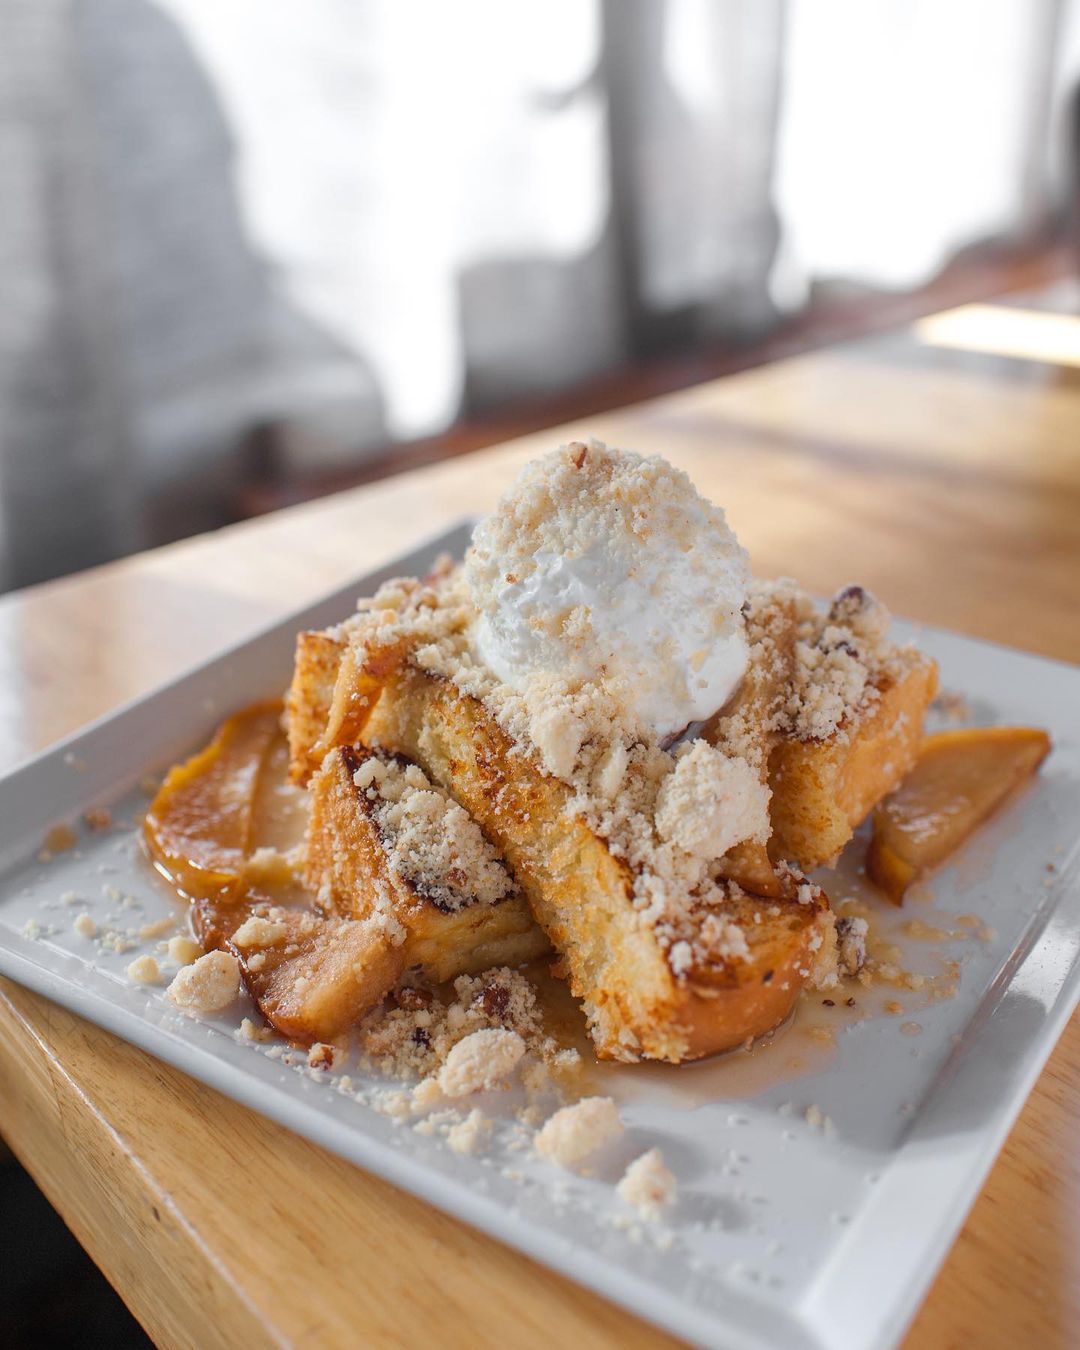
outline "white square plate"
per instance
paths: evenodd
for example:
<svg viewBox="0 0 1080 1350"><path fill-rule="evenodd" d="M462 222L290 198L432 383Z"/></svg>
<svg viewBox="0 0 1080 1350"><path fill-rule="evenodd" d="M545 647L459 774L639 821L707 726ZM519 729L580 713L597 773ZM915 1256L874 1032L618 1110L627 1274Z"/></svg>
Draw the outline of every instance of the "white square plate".
<svg viewBox="0 0 1080 1350"><path fill-rule="evenodd" d="M914 918L958 936L931 942L900 936L902 966L928 977L921 990L892 990L903 1011L887 1014L881 991L859 989L856 1009L809 1007L765 1049L687 1067L601 1067L591 1089L615 1095L629 1130L592 1176L556 1172L529 1154L507 1098L490 1152L465 1157L376 1107L387 1081L353 1073L351 1089L236 1036L242 1010L200 1022L178 1015L157 987L133 986L123 973L134 954L157 945L137 933L179 909L138 848L139 781L201 745L223 714L286 687L297 629L336 622L385 577L423 572L439 551L461 552L469 532L464 525L51 749L0 781L0 970L293 1130L483 1229L683 1337L708 1346L861 1349L895 1344L931 1280L1053 1044L1080 996L1080 733L1080 670L943 632L922 630L919 643L940 662L945 684L966 694L979 720L1044 726L1056 747L1037 781L899 913L881 904L881 921L896 928ZM679 1179L679 1201L661 1224L638 1223L614 1196L612 1184L630 1157L658 1144ZM95 833L80 826L76 847L39 862L44 834L56 821L77 822L91 805L110 805L121 827ZM838 902L859 892L859 840L822 884ZM71 920L85 909L100 929L96 942L74 932ZM109 951L100 937L128 931L135 948Z"/></svg>

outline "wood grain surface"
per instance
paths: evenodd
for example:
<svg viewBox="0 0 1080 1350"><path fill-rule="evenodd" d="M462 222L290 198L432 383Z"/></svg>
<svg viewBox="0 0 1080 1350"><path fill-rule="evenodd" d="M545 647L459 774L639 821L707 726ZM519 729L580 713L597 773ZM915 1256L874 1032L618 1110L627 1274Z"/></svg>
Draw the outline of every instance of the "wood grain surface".
<svg viewBox="0 0 1080 1350"><path fill-rule="evenodd" d="M907 616L1080 663L1080 371L1033 330L1030 360L1010 325L1010 355L967 351L953 324L939 344L933 327L796 359L394 479L5 598L0 605L0 767L4 767L449 524L488 507L526 458L573 435L588 434L674 459L726 510L761 574L788 573L821 592L858 578ZM0 1130L154 1339L164 1346L660 1346L671 1340L573 1284L223 1098L44 1000L3 981L0 985ZM1080 1345L1080 1023L1073 1018L904 1343L907 1349ZM1056 292L1046 308L1076 309L1077 297Z"/></svg>

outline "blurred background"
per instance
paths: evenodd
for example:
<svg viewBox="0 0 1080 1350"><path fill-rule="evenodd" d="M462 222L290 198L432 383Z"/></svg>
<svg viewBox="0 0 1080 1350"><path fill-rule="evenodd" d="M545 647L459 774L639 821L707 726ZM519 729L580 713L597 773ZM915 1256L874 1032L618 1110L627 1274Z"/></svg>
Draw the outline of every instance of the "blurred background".
<svg viewBox="0 0 1080 1350"><path fill-rule="evenodd" d="M661 391L1055 275L1071 268L1077 182L1080 0L454 0L0 0L0 590L27 585L141 548Z"/></svg>
<svg viewBox="0 0 1080 1350"><path fill-rule="evenodd" d="M152 545L812 347L888 328L934 310L1075 274L1080 210L1080 0L303 0L0 0L0 591L30 585ZM146 1338L1 1144L0 1345L141 1347Z"/></svg>

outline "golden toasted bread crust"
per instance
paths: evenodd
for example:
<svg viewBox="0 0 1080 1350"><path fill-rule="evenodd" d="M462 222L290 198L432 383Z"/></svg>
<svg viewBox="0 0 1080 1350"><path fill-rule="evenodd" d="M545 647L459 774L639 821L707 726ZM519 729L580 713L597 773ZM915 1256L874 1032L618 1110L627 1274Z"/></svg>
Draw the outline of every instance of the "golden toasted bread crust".
<svg viewBox="0 0 1080 1350"><path fill-rule="evenodd" d="M438 906L392 866L368 800L353 779L368 752L343 746L328 753L310 786L312 806L305 858L305 883L321 902L345 918L368 919L380 904L393 923L400 926L405 968L420 967L429 979L444 981L499 965L515 965L541 956L548 951L548 940L534 922L526 901L515 893L493 904L470 904L452 912Z"/></svg>
<svg viewBox="0 0 1080 1350"><path fill-rule="evenodd" d="M303 784L318 767L321 760L314 748L322 738L327 726L340 664L347 645L344 639L331 632L305 631L297 635L293 677L286 701L287 725L290 759L290 775L294 782Z"/></svg>
<svg viewBox="0 0 1080 1350"><path fill-rule="evenodd" d="M913 652L904 671L878 685L878 698L854 725L844 724L836 734L821 741L783 735L773 747L769 762L769 783L773 794L770 810L773 831L768 850L775 859L789 859L808 870L834 860L871 809L902 780L916 762L925 712L936 691L938 674L935 661Z"/></svg>

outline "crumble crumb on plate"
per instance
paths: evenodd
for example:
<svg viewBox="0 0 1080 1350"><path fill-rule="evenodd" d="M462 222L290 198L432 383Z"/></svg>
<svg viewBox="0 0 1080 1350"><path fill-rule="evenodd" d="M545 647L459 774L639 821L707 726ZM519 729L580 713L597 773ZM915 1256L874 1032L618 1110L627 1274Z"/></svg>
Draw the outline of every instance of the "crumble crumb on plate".
<svg viewBox="0 0 1080 1350"><path fill-rule="evenodd" d="M620 1136L624 1128L614 1101L607 1097L590 1097L561 1109L551 1116L536 1136L535 1145L540 1155L561 1166L568 1167L583 1160L587 1156Z"/></svg>
<svg viewBox="0 0 1080 1350"><path fill-rule="evenodd" d="M236 958L227 952L213 951L200 957L192 964L182 967L173 979L167 990L168 996L182 1011L195 1014L218 1012L229 1006L238 997L240 986L240 971Z"/></svg>

